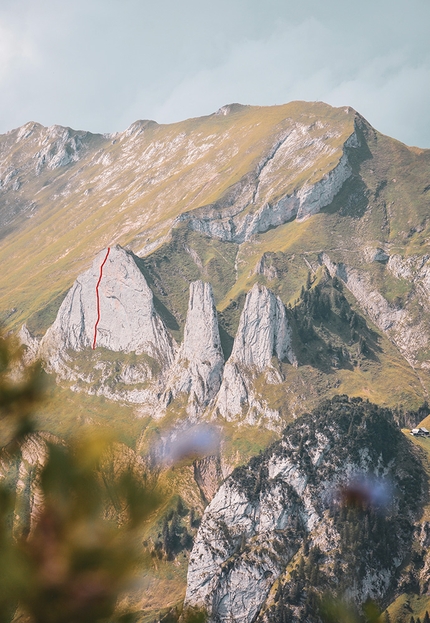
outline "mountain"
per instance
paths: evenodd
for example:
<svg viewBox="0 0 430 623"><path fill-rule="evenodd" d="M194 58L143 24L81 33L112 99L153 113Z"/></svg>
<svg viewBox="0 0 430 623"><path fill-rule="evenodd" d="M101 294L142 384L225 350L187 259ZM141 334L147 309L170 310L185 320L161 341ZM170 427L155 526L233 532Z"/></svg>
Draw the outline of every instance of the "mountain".
<svg viewBox="0 0 430 623"><path fill-rule="evenodd" d="M322 103L293 102L282 106L256 107L231 104L211 115L168 125L139 120L122 133L106 135L29 123L0 137L0 320L25 343L27 360L42 359L50 380L51 404L37 414L41 429L61 440L82 424L109 425L146 464L159 465L160 455L187 429L205 421L222 432L220 452L179 466L164 476L171 492L193 500L199 511L227 490L222 482L239 466L267 448L289 424L304 434L302 415L327 400L346 395L392 409L397 424L414 426L427 415L430 384L430 182L430 150L409 147L381 134L351 107L334 108ZM287 603L289 556L265 553L277 559L268 570L279 579L278 601L254 600L260 617L279 602ZM377 559L374 573L386 579L372 593L385 604L395 597L396 564ZM175 579L167 592L179 601L185 590L185 562L179 563L179 549L165 549L181 568L164 561ZM320 417L320 427L335 444L344 444L347 464L360 446ZM32 490L29 473L43 460L43 435L31 445L41 450L24 469L25 490ZM407 521L407 531L418 530L421 496L410 517L401 510L392 521ZM314 511L319 530L338 530L322 506ZM157 556L163 551L155 523L148 538ZM405 566L411 541L394 543ZM365 422L368 407L338 400L347 409L358 409ZM301 535L315 541L314 527L295 526ZM294 539L287 543L292 560L302 546ZM388 434L411 460L410 445ZM282 503L300 510L305 501L285 499ZM330 473L330 482L346 475L339 466ZM241 493L235 474L227 481ZM336 462L333 447L323 460ZM303 604L291 604L298 617ZM303 476L308 467L297 458ZM353 596L358 606L364 592ZM261 586L272 586L267 575ZM259 469L261 458L249 465ZM375 463L368 467L376 477Z"/></svg>
<svg viewBox="0 0 430 623"><path fill-rule="evenodd" d="M3 234L0 249L3 272L0 299L3 319L10 328L19 329L26 321L25 341L35 349L34 338L42 339L42 350L51 362L56 348L88 353L65 375L103 395L152 404L152 412L173 409L181 391L164 392L167 377L182 375L176 363L176 373L168 372L184 335L191 282L211 283L225 365L216 401L217 408L223 417L257 423L265 412L275 428L326 396L341 393L364 395L379 403L415 410L426 399L429 385L428 334L429 257L427 253L430 151L408 147L378 133L352 108L334 109L322 103L295 102L270 108L230 105L210 116L165 126L146 121L136 122L125 132L107 136L28 124L1 137L1 219ZM120 300L125 327L115 339L107 339L106 313L102 311L98 349L89 353L94 335L95 285L106 248L113 249L100 290L102 309L111 294L104 296L113 262L133 267L129 287L152 291L156 322L162 332L149 350L127 341L124 332L136 330L133 308L146 304ZM291 349L269 362L249 365L239 351L240 334L249 330L240 321L247 297L257 283L267 292L267 305L277 297L279 313L284 314ZM76 290L83 279L88 286L81 293L86 337L60 336L57 329L65 319L55 319L72 285ZM330 312L321 314L319 293L330 298ZM187 407L196 413L211 406L206 395L201 408ZM312 304L301 296L301 289L308 282L308 289ZM135 355L141 358L131 367L127 361ZM123 366L116 379L111 370ZM57 330L58 346L50 339ZM91 264L92 277L83 276Z"/></svg>
<svg viewBox="0 0 430 623"><path fill-rule="evenodd" d="M421 549L417 536L423 528L416 520L421 516L427 483L426 476L408 441L397 428L389 412L369 403L340 396L324 403L286 428L281 439L247 464L236 469L220 488L205 512L190 558L186 600L190 605L207 607L211 620L239 622L320 621L318 610L323 608L325 594L348 598L359 610L370 598L384 608L409 580L405 568L413 546L421 560L421 569L428 569L430 562L427 549ZM427 582L426 573L419 570L417 582Z"/></svg>

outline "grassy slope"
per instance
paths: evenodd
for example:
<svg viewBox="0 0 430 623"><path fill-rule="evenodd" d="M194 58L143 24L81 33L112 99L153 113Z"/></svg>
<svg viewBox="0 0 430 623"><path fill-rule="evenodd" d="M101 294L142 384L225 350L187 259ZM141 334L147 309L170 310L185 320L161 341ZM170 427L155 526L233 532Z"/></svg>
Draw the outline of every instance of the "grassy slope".
<svg viewBox="0 0 430 623"><path fill-rule="evenodd" d="M117 439L133 448L137 438L141 432L144 422L139 416L136 407L110 402L103 397L91 396L87 394L74 392L66 387L57 385L51 377L47 377L47 399L36 411L36 417L39 429L50 432L62 438L68 438L71 434L75 434L82 427L90 425L99 426L108 426Z"/></svg>
<svg viewBox="0 0 430 623"><path fill-rule="evenodd" d="M111 165L101 163L99 152L90 149L78 163L36 176L29 173L20 192L36 198L40 207L31 218L22 221L18 229L7 236L0 242L0 261L4 269L0 283L0 309L6 314L12 307L17 309L8 322L16 328L33 313L46 305L70 286L76 276L86 268L100 248L118 242L124 245L130 244L137 251L146 243L169 233L174 217L185 211L216 201L232 185L253 169L281 133L291 125L291 120L308 125L322 115L328 126L340 128L339 136L332 140L340 158L342 143L352 131L352 115L325 105L294 102L286 105L267 108L245 107L231 114L199 118L164 126L154 124L131 140L123 135L105 144L102 153L113 161ZM333 156L325 159L323 153L317 161L317 178L333 167ZM301 182L299 173L295 172L278 183L287 191ZM324 128L315 127L310 133L316 137L324 132Z"/></svg>

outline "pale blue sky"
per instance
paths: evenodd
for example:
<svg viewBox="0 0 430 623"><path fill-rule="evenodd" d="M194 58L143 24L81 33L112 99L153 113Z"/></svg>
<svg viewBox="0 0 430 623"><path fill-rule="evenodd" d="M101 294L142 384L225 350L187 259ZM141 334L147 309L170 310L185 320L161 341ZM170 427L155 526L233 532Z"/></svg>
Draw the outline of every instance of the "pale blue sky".
<svg viewBox="0 0 430 623"><path fill-rule="evenodd" d="M409 144L430 148L430 0L362 0L358 3L347 0L210 0L72 0L0 0L0 132L5 132L30 120L50 125L55 123L96 132L122 131L136 119L151 118L163 123L211 113L226 103L237 102L261 105L281 104L296 99L321 100L336 106L349 105L358 110L379 130Z"/></svg>

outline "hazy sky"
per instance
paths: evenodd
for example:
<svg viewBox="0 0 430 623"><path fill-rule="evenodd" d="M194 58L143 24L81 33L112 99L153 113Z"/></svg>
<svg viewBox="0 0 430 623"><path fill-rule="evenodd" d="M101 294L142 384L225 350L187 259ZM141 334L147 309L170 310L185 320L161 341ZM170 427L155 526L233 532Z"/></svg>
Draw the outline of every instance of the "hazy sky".
<svg viewBox="0 0 430 623"><path fill-rule="evenodd" d="M336 106L352 105L379 130L409 144L430 148L430 0L294 0L69 0L0 0L0 132L5 132L30 120L38 121L46 125L59 124L100 133L123 130L135 120L149 118L165 123L210 113L230 102L261 105L281 104L296 99L324 101Z"/></svg>

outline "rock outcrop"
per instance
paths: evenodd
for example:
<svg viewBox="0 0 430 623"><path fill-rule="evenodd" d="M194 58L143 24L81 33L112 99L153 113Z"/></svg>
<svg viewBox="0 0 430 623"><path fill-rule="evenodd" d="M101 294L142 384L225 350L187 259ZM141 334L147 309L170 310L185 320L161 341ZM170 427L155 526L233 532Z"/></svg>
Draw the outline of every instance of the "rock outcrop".
<svg viewBox="0 0 430 623"><path fill-rule="evenodd" d="M25 323L18 333L18 337L20 341L26 348L24 356L24 363L30 364L37 359L39 351L40 344L38 339L31 335Z"/></svg>
<svg viewBox="0 0 430 623"><path fill-rule="evenodd" d="M198 486L204 503L207 505L211 502L220 486L222 482L228 474L224 474L220 455L212 455L194 461L193 465L194 471L194 479Z"/></svg>
<svg viewBox="0 0 430 623"><path fill-rule="evenodd" d="M56 125L45 129L38 125L29 123L22 127L17 140L28 139L36 128L44 136L40 142L41 150L35 154L36 166L36 173L39 174L44 167L51 170L79 161L80 153L87 144L91 142L92 136L89 132L75 131L70 128L66 128Z"/></svg>
<svg viewBox="0 0 430 623"><path fill-rule="evenodd" d="M308 129L296 123L287 133L278 137L272 148L254 170L229 189L227 196L217 204L207 206L179 215L177 222L188 222L190 229L224 240L239 243L249 240L252 235L265 232L272 228L283 224L294 218L303 220L319 212L331 203L346 181L353 173L348 157L349 150L361 146L358 136L355 130L344 143L343 152L333 167L318 180L313 181L313 173L317 166L316 162L323 153L328 154L328 149L320 138L313 138L311 143L307 135ZM264 200L273 194L270 187L274 172L284 167L287 169L292 166L292 155L300 144L306 151L312 143L313 148L313 170L310 169L310 158L304 157L301 163L303 170L307 170L308 179L292 191L284 193L279 199ZM295 160L293 167L299 163Z"/></svg>
<svg viewBox="0 0 430 623"><path fill-rule="evenodd" d="M280 269L278 268L276 260L276 254L272 252L267 252L262 255L255 268L255 274L259 274L263 275L270 281L271 281L280 277L286 272L286 268Z"/></svg>
<svg viewBox="0 0 430 623"><path fill-rule="evenodd" d="M78 277L62 304L55 321L42 340L41 347L43 353L67 349L78 351L86 348L103 347L113 351L140 354L145 353L160 360L166 365L172 364L174 356L174 344L161 319L155 311L152 292L132 256L118 245L108 251L104 250L97 255L90 269ZM98 290L100 318L98 323L98 305L96 287Z"/></svg>
<svg viewBox="0 0 430 623"><path fill-rule="evenodd" d="M176 345L154 307L152 292L132 255L118 245L108 250L104 250L97 255L90 269L78 277L61 305L54 323L41 340L39 354L47 362L49 369L67 379L81 381L89 386L91 393L102 393L110 398L121 398L137 403L148 401L150 397L144 387L134 388L117 395L115 385L121 384L125 387L160 379L163 373L174 361ZM99 360L99 347L118 353L135 355L132 361ZM86 367L78 353L86 351Z"/></svg>
<svg viewBox="0 0 430 623"><path fill-rule="evenodd" d="M190 293L187 317L184 332L184 339L178 352L174 365L170 371L164 398L166 405L179 394L186 394L188 398L188 410L191 415L195 415L207 406L212 399L216 396L221 384L224 362L224 358L221 346L217 315L211 284L200 281L190 283Z"/></svg>
<svg viewBox="0 0 430 623"><path fill-rule="evenodd" d="M377 247L371 247L369 246L364 248L364 257L367 262L376 262L385 263L389 260L390 256L384 249Z"/></svg>
<svg viewBox="0 0 430 623"><path fill-rule="evenodd" d="M362 271L342 263L335 264L326 253L322 253L319 260L326 266L331 276L340 279L354 296L361 308L378 328L382 330L397 347L405 358L412 366L417 365L417 356L420 350L426 347L429 341L428 332L419 320L413 320L407 309L401 308L389 303L372 285L368 275ZM390 260L388 264L392 269L394 263Z"/></svg>
<svg viewBox="0 0 430 623"><path fill-rule="evenodd" d="M360 400L337 397L288 427L282 438L261 455L252 459L248 465L237 468L221 487L206 510L191 553L186 596L186 604L208 608L210 621L236 623L283 620L269 616L288 607L289 621L302 621L304 601L294 595L314 594L315 602L328 590L335 594L344 586L345 596L358 605L370 598L380 600L396 585L396 576L411 544L414 520L420 512L425 486L425 474L406 439L396 427L389 413ZM272 602L273 608L268 610L268 595L275 582L278 587L278 599ZM320 584L314 569L319 559L324 561L324 574ZM319 620L315 606L305 617L310 621ZM363 507L353 497L361 494ZM299 561L301 555L304 559L301 572ZM358 521L362 523L360 530L355 529ZM353 501L349 509L349 492ZM297 564L295 574L290 573Z"/></svg>
<svg viewBox="0 0 430 623"><path fill-rule="evenodd" d="M389 257L387 268L397 279L404 279L413 284L425 307L429 307L430 287L430 255L426 254L422 256L413 256L405 258L398 254L394 254Z"/></svg>
<svg viewBox="0 0 430 623"><path fill-rule="evenodd" d="M16 454L11 456L8 451L7 446L0 451L0 482L16 491L16 496L13 517L13 529L16 537L31 533L42 509L43 501L43 496L40 485L41 473L48 457L48 444L63 444L61 440L50 433L40 432L27 435L20 443Z"/></svg>
<svg viewBox="0 0 430 623"><path fill-rule="evenodd" d="M284 305L278 297L264 286L256 284L246 297L231 355L225 366L222 384L216 402L216 406L222 416L229 420L245 415L245 421L254 424L263 413L270 420L277 419L279 414L268 407L256 393L253 381L258 374L265 373L267 382L278 383L282 381L282 377L272 364L272 357L294 364L296 360L292 347L292 336Z"/></svg>

